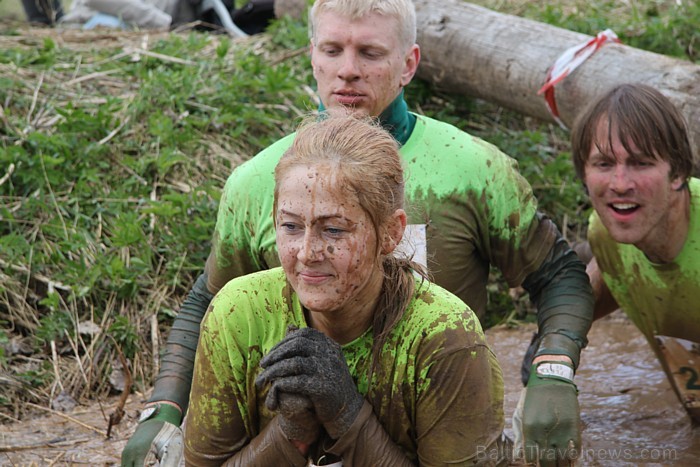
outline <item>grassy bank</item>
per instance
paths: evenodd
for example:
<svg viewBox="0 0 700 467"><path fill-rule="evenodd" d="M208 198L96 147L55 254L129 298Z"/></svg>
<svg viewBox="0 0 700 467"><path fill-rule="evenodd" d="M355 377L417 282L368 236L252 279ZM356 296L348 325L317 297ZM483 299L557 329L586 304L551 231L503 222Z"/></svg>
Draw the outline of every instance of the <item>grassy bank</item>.
<svg viewBox="0 0 700 467"><path fill-rule="evenodd" d="M294 128L297 118L318 105L311 86L304 25L282 20L267 34L240 40L185 30L174 34L28 29L22 23L2 23L0 30L0 284L0 411L6 419L21 419L27 401L43 404L65 398L80 400L122 390L124 383L122 361L128 361L136 390L145 391L152 383L158 364L158 354L178 306L205 262L220 192L228 173L237 165ZM449 121L496 144L519 160L523 174L531 181L542 206L573 239L583 237L588 206L569 162L567 134L558 127L508 112L491 104L435 91L428 83L414 82L408 89L408 100L414 110ZM630 45L698 61L700 7L691 3L639 2L621 11L616 2L531 2L482 2L483 5L591 34L610 26ZM491 306L506 317L517 308L496 276L492 287Z"/></svg>

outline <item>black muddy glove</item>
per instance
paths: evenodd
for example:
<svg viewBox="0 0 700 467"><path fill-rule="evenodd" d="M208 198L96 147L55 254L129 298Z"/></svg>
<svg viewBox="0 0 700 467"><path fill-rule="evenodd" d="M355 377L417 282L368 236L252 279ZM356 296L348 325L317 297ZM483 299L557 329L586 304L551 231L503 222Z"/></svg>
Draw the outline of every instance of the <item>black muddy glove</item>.
<svg viewBox="0 0 700 467"><path fill-rule="evenodd" d="M274 407L280 393L289 393L307 397L311 402L317 417L331 438L338 439L346 432L356 418L363 404L363 400L353 380L339 345L320 331L310 328L290 331L286 337L273 347L269 353L261 360L260 365L264 370L255 381L258 388L267 383L271 383L267 401Z"/></svg>
<svg viewBox="0 0 700 467"><path fill-rule="evenodd" d="M317 439L320 432L320 423L316 417L313 404L307 397L301 395L271 390L268 394L266 401L266 405L270 410L277 411L280 427L288 439L300 441L307 444L313 444ZM273 401L273 393L277 393L277 402Z"/></svg>
<svg viewBox="0 0 700 467"><path fill-rule="evenodd" d="M271 410L277 412L279 420L280 427L289 440L301 441L302 443L311 444L317 440L320 432L320 423L316 417L313 405L307 397L297 394L293 394L275 390L270 390L266 399L266 406ZM288 325L287 333L298 330L295 325Z"/></svg>

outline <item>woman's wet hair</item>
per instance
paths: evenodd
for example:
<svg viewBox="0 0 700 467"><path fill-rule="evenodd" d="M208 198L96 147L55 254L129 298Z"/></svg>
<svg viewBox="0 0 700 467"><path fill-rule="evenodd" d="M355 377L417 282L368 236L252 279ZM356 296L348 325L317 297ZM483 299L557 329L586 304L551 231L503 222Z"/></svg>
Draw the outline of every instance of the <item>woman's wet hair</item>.
<svg viewBox="0 0 700 467"><path fill-rule="evenodd" d="M572 129L571 143L573 160L577 175L583 180L585 165L594 145L603 153L610 153L614 136L618 137L625 149L632 157L653 158L665 161L671 165L670 178L675 179L679 177L686 180L691 176L694 164L693 155L686 124L682 115L669 99L656 89L647 85L635 83L618 85L588 106L577 118ZM601 123L607 126L607 141L596 141L597 131Z"/></svg>

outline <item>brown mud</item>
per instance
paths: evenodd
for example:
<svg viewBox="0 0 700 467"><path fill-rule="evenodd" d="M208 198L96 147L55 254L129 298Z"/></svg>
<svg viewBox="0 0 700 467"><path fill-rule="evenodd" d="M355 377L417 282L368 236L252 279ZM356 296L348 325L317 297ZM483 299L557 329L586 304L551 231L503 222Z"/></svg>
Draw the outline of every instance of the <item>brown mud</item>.
<svg viewBox="0 0 700 467"><path fill-rule="evenodd" d="M583 443L581 457L577 466L700 465L700 428L694 428L679 403L656 359L639 332L619 313L595 323L589 335L590 344L584 352L577 376L583 426ZM126 415L120 424L112 429L112 437L106 440L107 418L117 405L118 397L80 407L66 414L54 412L23 422L0 425L0 466L105 466L118 465L121 451L135 428L137 416L143 400L143 395L130 395L126 405ZM519 373L520 362L535 327L528 325L512 329L501 327L487 331L489 341L502 363L506 388L505 412L509 419L517 403L521 388ZM505 432L512 434L509 420Z"/></svg>
<svg viewBox="0 0 700 467"><path fill-rule="evenodd" d="M667 465L694 466L700 465L700 428L694 427L671 387L658 361L640 332L618 311L605 319L595 322L588 336L590 345L582 352L581 363L576 375L583 428L581 454L577 466L663 466ZM512 414L520 395L520 361L532 334L536 329L535 325L516 329L495 328L488 331L489 341L502 365L506 390L505 411L507 418ZM506 433L513 433L507 420Z"/></svg>

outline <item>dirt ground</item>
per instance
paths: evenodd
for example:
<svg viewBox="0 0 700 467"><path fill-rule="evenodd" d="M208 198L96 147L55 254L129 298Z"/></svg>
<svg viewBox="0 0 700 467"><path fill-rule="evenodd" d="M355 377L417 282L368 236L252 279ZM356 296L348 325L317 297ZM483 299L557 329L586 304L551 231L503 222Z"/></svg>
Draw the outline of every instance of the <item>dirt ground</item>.
<svg viewBox="0 0 700 467"><path fill-rule="evenodd" d="M595 323L589 335L590 345L584 352L577 376L583 426L583 453L578 465L585 466L660 465L700 465L700 430L691 424L643 337L624 317L618 315ZM113 428L111 437L106 439L107 419L118 404L118 396L81 406L67 413L50 411L29 421L0 425L0 466L107 466L118 465L121 451L135 428L137 416L144 400L144 395L132 394L125 405L126 415L120 424ZM519 369L521 358L535 326L522 326L516 329L496 328L487 331L488 338L503 367L506 390L505 412L509 421L520 394ZM507 420L506 433L512 434Z"/></svg>

